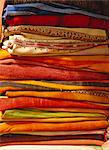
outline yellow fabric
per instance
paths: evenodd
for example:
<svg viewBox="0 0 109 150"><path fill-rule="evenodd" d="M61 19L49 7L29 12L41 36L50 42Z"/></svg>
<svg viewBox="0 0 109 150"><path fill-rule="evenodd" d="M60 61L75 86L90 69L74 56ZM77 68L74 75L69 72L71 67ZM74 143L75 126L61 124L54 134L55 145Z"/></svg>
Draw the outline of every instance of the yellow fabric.
<svg viewBox="0 0 109 150"><path fill-rule="evenodd" d="M27 91L17 91L13 92L9 91L10 92L6 92L6 96L10 97L25 96L37 97L46 98L54 98L62 100L67 100L84 101L95 102L100 103L109 104L109 98L106 96L98 96L85 92L87 93L72 92L43 92ZM109 95L108 91L107 94L108 95Z"/></svg>

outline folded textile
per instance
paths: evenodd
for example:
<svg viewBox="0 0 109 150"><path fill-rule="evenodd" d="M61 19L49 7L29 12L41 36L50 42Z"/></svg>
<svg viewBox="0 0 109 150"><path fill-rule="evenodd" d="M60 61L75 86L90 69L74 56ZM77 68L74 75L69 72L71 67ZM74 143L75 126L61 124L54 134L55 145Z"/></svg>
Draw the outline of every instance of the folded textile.
<svg viewBox="0 0 109 150"><path fill-rule="evenodd" d="M92 1L86 0L82 1L84 0L77 0L79 1L75 0L71 1L73 0L52 0L52 3L62 3L68 5L72 6L70 5L81 7L79 8L84 9L90 12L91 10L91 12L95 12L101 14L107 15L107 16L109 15L109 11L107 5L108 7L109 3L107 0L103 1L102 0L100 1ZM51 3L51 0L43 0L45 1L41 0L25 0L27 1L23 0L7 0L7 3L10 4L17 4L30 3L41 2L45 2L43 1Z"/></svg>
<svg viewBox="0 0 109 150"><path fill-rule="evenodd" d="M26 142L34 142L43 141L47 141L60 140L58 141L63 140L71 140L75 139L73 140L79 139L77 140L81 139L85 139L84 135L74 135L58 136L42 136L30 135L22 134L24 135L20 134L8 134L4 135L1 135L0 145L1 143L16 142L21 142L19 141ZM88 135L87 133L86 137L87 141L88 139L91 140L99 140L104 141L104 137L103 135L99 135L98 133L98 135L94 134L90 135L90 134Z"/></svg>
<svg viewBox="0 0 109 150"><path fill-rule="evenodd" d="M80 50L76 50L77 48L74 48L75 50L63 49L62 50L56 49L42 48L28 47L24 47L17 45L16 47L12 48L7 48L8 52L12 55L25 56L52 56L67 55L75 55L73 56L82 55L89 55L87 56L94 55L109 55L109 47L108 49L107 45L102 45L98 47L88 48L90 49L85 49L81 47Z"/></svg>
<svg viewBox="0 0 109 150"><path fill-rule="evenodd" d="M0 83L0 94L3 94L4 95L6 91L35 91L35 90L40 91L73 91L73 90L77 91L82 90L80 91L85 90L86 90L87 93L87 90L92 90L96 95L98 90L100 95L100 90L102 94L103 93L102 91L109 91L109 81L103 81L103 80L99 82L95 81L88 82L87 80L86 82L80 81L81 82L77 81L72 82L74 81L44 81L28 80L1 80ZM107 92L104 92L103 96L104 95L105 96Z"/></svg>
<svg viewBox="0 0 109 150"><path fill-rule="evenodd" d="M109 42L99 43L98 44L94 43L79 43L81 42L73 43L64 43L66 44L60 43L54 44L53 42L49 43L40 43L33 41L24 41L20 39L16 39L12 41L11 41L9 37L9 40L5 41L4 44L3 48L7 49L8 50L10 54L14 55L23 56L44 56L66 55L100 55L102 54L107 55L108 53L109 47L108 49L107 45ZM10 46L11 44L11 48Z"/></svg>
<svg viewBox="0 0 109 150"><path fill-rule="evenodd" d="M37 60L36 57L26 56L27 57L19 56L21 57L10 55L11 54L7 51L2 49L0 49L0 60L3 60L4 58L4 62L2 61L0 62L5 64L6 62L8 65L8 61L9 59L10 61L9 63L13 63L15 62L17 63L20 59L20 61L24 61L25 64L28 60L28 64L31 63L29 64L33 63L32 64L36 62L43 63L54 66L54 65L58 66L58 65L66 67L69 67L70 65L70 69L72 65L73 67L75 63L76 66L76 61L78 61L79 65L81 64L85 64L87 67L87 63L90 62L95 62L96 65L96 61L97 62L101 63L99 62L105 63L109 62L109 56L100 55L99 57L97 56L87 56L89 57L85 56L55 56L51 57L43 56L43 60L42 57L37 57ZM10 59L11 59L13 60L11 61Z"/></svg>
<svg viewBox="0 0 109 150"><path fill-rule="evenodd" d="M41 150L41 149L45 148L49 150L52 148L52 150L58 149L56 150L62 150L64 148L65 150L65 148L69 150L75 149L76 150L85 150L83 149L88 150L97 150L99 147L99 150L102 150L102 147L100 146L86 146L82 145L80 146L66 145L68 146L63 145L59 146L61 145L52 145L54 146L50 145L49 146L47 145L21 145L23 144L17 145L8 145L8 144L3 146L2 145L1 150L20 150L18 149L22 150L26 149L24 150L29 150L31 147L32 150L36 150L37 147L37 150Z"/></svg>
<svg viewBox="0 0 109 150"><path fill-rule="evenodd" d="M105 114L103 115L108 116L109 111L108 110L94 109L80 108L42 108L44 109L38 108L41 110L49 111L56 112L56 111L61 112L77 112L84 113L82 112L87 113L94 113Z"/></svg>
<svg viewBox="0 0 109 150"><path fill-rule="evenodd" d="M62 39L64 38L74 40L78 40L88 42L100 42L107 41L108 39L108 38L105 31L104 30L90 29L84 28L86 29L82 28L70 28L58 27L42 26L38 26L23 25L19 26L12 26L7 27L5 31L4 32L4 37L7 37L11 35L17 35L15 34L22 35L20 34L27 36L29 36L31 35L31 39L32 37L34 38L35 36L37 40L37 35L42 35L46 38L43 39L47 40L48 39L52 39L54 43L54 39ZM42 38L39 36L41 41L42 41ZM32 33L30 35L29 34L29 33Z"/></svg>
<svg viewBox="0 0 109 150"><path fill-rule="evenodd" d="M74 130L81 131L85 131L83 130L88 131L93 130L104 129L108 127L109 123L106 121L83 121L85 122L81 122L65 123L43 123L27 122L14 122L0 123L0 132L1 134L10 133L27 132L46 131L76 131Z"/></svg>
<svg viewBox="0 0 109 150"><path fill-rule="evenodd" d="M88 113L86 114L99 114L100 115L101 114L103 116L108 117L109 113L109 111L108 110L94 109L80 108L38 108L36 109L21 109L25 114L25 110L27 110L31 112L31 111L35 112L33 111L36 110L42 112L40 111L44 112L42 111L47 112L53 112L51 113L55 112L54 113L60 112L63 113L61 112L66 113L64 112L69 113L74 113L76 116L76 113L82 114L86 113L84 114ZM9 114L7 113L10 112L8 113L13 112L19 111L19 109L15 110L14 109L10 110L6 110L3 114L3 112L0 113L2 119L8 118L9 120L9 117L5 114ZM15 120L14 116L13 117ZM86 115L85 117L87 118ZM78 119L77 117L76 119Z"/></svg>
<svg viewBox="0 0 109 150"><path fill-rule="evenodd" d="M0 111L4 111L8 109L21 108L85 108L102 109L109 109L109 104L91 103L93 102L82 102L63 100L61 100L61 102L57 99L46 99L42 98L28 97L18 97L14 98L0 98Z"/></svg>
<svg viewBox="0 0 109 150"><path fill-rule="evenodd" d="M109 22L106 20L99 19L88 16L83 15L79 14L75 14L73 15L60 15L62 16L58 15L38 15L22 16L6 17L6 24L11 26L26 25L33 25L54 26L73 27L79 27L83 28L81 27L88 28L94 28L109 29Z"/></svg>
<svg viewBox="0 0 109 150"><path fill-rule="evenodd" d="M94 120L98 119L99 121L99 119L103 120L101 119L105 120L106 118L107 117L103 114L95 113L83 113L75 112L77 113L69 112L52 112L43 110L25 109L24 110L20 109L14 109L12 110L6 110L3 114L1 118L4 119L13 119L13 121L18 119L18 120L22 119L21 120L25 119L24 120L28 119L26 120L31 119L36 119L37 122L39 118L40 119L41 119L39 122L41 122L41 120L42 120L43 123L44 118L46 122L48 118L48 121L55 121L56 119L57 123L59 119L57 118L61 118L60 119L59 123L60 122L62 121L63 123L64 121L66 122L73 121L77 117L80 117L81 120L83 116L84 119L86 116L86 121L88 117L91 120L89 121L96 119ZM66 121L65 119L66 117Z"/></svg>
<svg viewBox="0 0 109 150"><path fill-rule="evenodd" d="M8 143L6 146L2 146L0 149L1 150L17 150L21 149L30 150L37 150L35 149L40 150L44 148L49 150L53 149L51 150L57 150L55 149L60 150L66 149L69 150L85 150L83 149L88 150L105 150L100 146L81 146L83 145L79 146L75 146L71 145L66 146L64 145L65 146L59 145L61 146L57 145L59 146L54 145L52 146L48 145L50 146L46 145L25 145L19 144L21 145L16 145L8 146Z"/></svg>
<svg viewBox="0 0 109 150"><path fill-rule="evenodd" d="M89 102L93 102L100 103L109 104L109 92L101 91L80 90L75 90L77 91L59 92L55 92L57 91L53 92L51 90L51 92L33 91L8 91L6 92L6 96L11 97L20 97L18 96L22 97L23 96L28 97L32 97L47 98L51 98L55 99L55 98L59 100L66 100L75 101L79 101L83 102L84 101Z"/></svg>
<svg viewBox="0 0 109 150"><path fill-rule="evenodd" d="M108 55L109 51L107 38L105 30L92 29L80 28L61 28L57 27L37 26L16 26L14 27L8 27L5 31L4 36L5 34L5 37L9 36L9 40L5 40L3 44L3 48L8 50L12 55L27 56L40 56L69 55ZM10 36L8 35L12 35L15 34L21 34L23 35L18 35ZM80 41L75 41L75 40L79 40Z"/></svg>
<svg viewBox="0 0 109 150"><path fill-rule="evenodd" d="M0 79L29 79L46 80L59 80L64 81L62 80L71 81L79 81L84 80L82 81L93 80L100 81L101 79L103 80L107 80L109 79L109 75L107 74L106 74L95 72L76 70L73 71L71 70L57 69L44 67L40 66L28 65L20 65L22 66L16 65L0 65ZM86 73L87 75L86 77L85 75ZM6 71L7 73L4 72ZM34 71L34 75L33 73ZM83 77L85 76L85 78Z"/></svg>
<svg viewBox="0 0 109 150"><path fill-rule="evenodd" d="M57 145L78 145L76 146L80 145L84 145L88 146L86 145L95 146L93 145L100 146L101 146L105 143L101 140L95 140L81 139L80 140L78 139L74 140L60 140L46 141L41 141L35 142L37 141L33 142L25 142L19 141L21 142L15 142L1 143L0 146L13 145L22 145L20 144L25 145L54 145L52 146Z"/></svg>
<svg viewBox="0 0 109 150"><path fill-rule="evenodd" d="M94 54L95 55L106 54L104 55L108 54L107 50L109 49L108 47L109 41L103 42L96 42L77 41L77 42L73 40L67 39L54 39L53 37L47 36L35 35L35 39L30 39L25 38L21 35L16 35L12 36L9 36L9 40L5 40L2 47L3 49L7 49L11 54L18 55L27 55L31 56L31 55L35 56L45 54L46 56L49 55L74 55L79 54L77 55L84 54L88 55ZM30 35L34 37L34 35L32 34L26 34L26 36ZM47 39L45 41L45 38L49 38Z"/></svg>
<svg viewBox="0 0 109 150"><path fill-rule="evenodd" d="M12 5L7 5L6 10L6 12L4 16L8 16L23 15L30 15L35 14L40 15L45 14L43 15L47 14L51 14L55 13L60 14L73 14L78 13L82 14L87 15L98 18L107 19L108 21L109 17L102 14L97 14L95 11L94 13L80 8L76 6L76 7L74 6L61 4L61 5L58 3L54 3L50 2L52 3L41 2L37 2L37 3L20 4Z"/></svg>
<svg viewBox="0 0 109 150"><path fill-rule="evenodd" d="M19 134L23 135L30 135L45 136L58 136L73 135L84 135L84 136L88 134L89 135L96 135L94 134L99 135L103 135L105 140L106 140L107 136L107 134L105 130L106 129L99 129L101 130L97 130L85 131L58 131L54 132L50 131L49 133L49 131L45 132L47 131L42 132L38 131L39 132L18 132L20 133ZM14 133L12 133L16 135L17 134L18 134L18 133ZM2 134L0 135L4 135L6 134Z"/></svg>
<svg viewBox="0 0 109 150"><path fill-rule="evenodd" d="M68 81L72 80L98 80L98 81L102 79L108 79L108 75L106 74L99 73L93 72L83 71L77 70L73 71L60 69L56 69L50 68L31 65L29 66L30 65L25 66L27 65L20 65L22 66L16 65L0 65L0 79L40 79L57 80L70 80ZM84 75L87 74L86 78L84 79ZM7 74L5 74L5 70L7 70ZM28 71L29 69L29 73L28 75ZM36 71L37 69L37 73ZM34 71L34 75L33 73Z"/></svg>
<svg viewBox="0 0 109 150"><path fill-rule="evenodd" d="M92 117L94 118L86 117L80 117L66 118L56 118L42 119L32 119L34 118L30 119L32 118L28 119L29 118L23 119L25 118L21 119L23 118L19 119L21 118L15 119L17 118L13 118L9 117L11 118L6 117L2 119L0 119L0 121L6 121L4 122L11 121L9 122L18 121L16 122L20 121L20 122L24 121L22 122L26 121L30 121L31 122L32 121L40 123L62 123L75 122L90 121L102 121L107 119L104 117Z"/></svg>
<svg viewBox="0 0 109 150"><path fill-rule="evenodd" d="M0 64L8 65L12 64L23 65L34 65L39 66L50 67L58 69L67 69L72 70L76 69L83 70L88 70L92 72L100 72L109 73L109 61L106 60L106 61L102 59L103 60L96 61L98 60L94 61L92 60L87 61L83 60L85 61L78 60L74 61L76 60L70 60L70 57L69 56L65 57L61 57L63 58L55 57L43 57L43 59L38 57L37 59L33 57L34 58L27 59L29 58L23 58L25 59L17 57L12 59L13 58L8 59L0 60ZM77 57L76 55L75 57Z"/></svg>

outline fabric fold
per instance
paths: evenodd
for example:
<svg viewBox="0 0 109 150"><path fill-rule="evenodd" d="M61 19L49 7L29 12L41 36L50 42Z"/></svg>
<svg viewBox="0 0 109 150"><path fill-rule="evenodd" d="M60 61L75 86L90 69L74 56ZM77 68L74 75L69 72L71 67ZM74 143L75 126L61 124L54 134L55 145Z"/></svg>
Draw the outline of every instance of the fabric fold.
<svg viewBox="0 0 109 150"><path fill-rule="evenodd" d="M61 100L61 102L57 99L47 99L43 98L27 97L18 97L14 98L0 98L0 111L4 111L8 109L21 108L83 108L100 109L109 109L109 104L91 103L93 102L79 102L75 101Z"/></svg>
<svg viewBox="0 0 109 150"><path fill-rule="evenodd" d="M84 121L84 122L68 123L58 123L58 126L57 123L38 123L30 122L32 123L26 122L27 123L23 122L16 122L18 123L14 122L2 123L0 125L0 133L2 134L6 133L21 132L28 132L45 131L76 131L74 130L82 131L86 130L86 131L99 129L103 129L108 127L109 123L106 121ZM26 125L26 129L25 127Z"/></svg>
<svg viewBox="0 0 109 150"><path fill-rule="evenodd" d="M22 66L16 65L0 65L0 79L29 79L46 80L59 80L64 81L62 80L69 81L81 81L93 80L100 81L101 79L103 80L107 80L109 79L109 75L107 74L93 72L85 71L75 70L73 71L61 69L58 69L43 67L31 65L20 65ZM84 76L86 73L87 75L84 79ZM7 73L4 72L6 71ZM28 73L29 70L29 75ZM34 75L33 73L34 71Z"/></svg>
<svg viewBox="0 0 109 150"><path fill-rule="evenodd" d="M78 14L75 14L71 15L37 15L23 16L6 17L6 23L11 26L26 25L37 25L54 26L73 27L74 27L95 28L107 29L108 31L109 27L109 23L108 20L104 20L92 17L85 15ZM66 21L67 19L67 23ZM74 21L75 19L75 23Z"/></svg>
<svg viewBox="0 0 109 150"><path fill-rule="evenodd" d="M97 94L98 91L98 94L106 96L105 92L106 93L108 93L109 90L108 85L109 87L109 83L108 79L107 81L96 82L98 81L84 81L84 82L82 81L78 82L80 81L75 82L77 81L72 82L74 81L44 81L28 80L0 80L0 94L6 94L7 91L36 91L34 90L39 91L62 91L60 92L69 91L76 91L74 92L84 91L82 92L86 91L86 94L89 90L89 95L91 90L93 91L90 93Z"/></svg>
<svg viewBox="0 0 109 150"><path fill-rule="evenodd" d="M46 92L42 91L44 92L30 91L12 91L14 92L8 91L6 92L6 96L11 97L20 97L24 96L27 97L32 97L47 98L51 98L55 99L55 98L59 100L66 100L75 101L79 101L83 102L84 101L100 103L109 104L109 97L108 99L109 94L108 92L98 91L93 91L83 90L73 91L73 90L69 92L65 91L67 92Z"/></svg>

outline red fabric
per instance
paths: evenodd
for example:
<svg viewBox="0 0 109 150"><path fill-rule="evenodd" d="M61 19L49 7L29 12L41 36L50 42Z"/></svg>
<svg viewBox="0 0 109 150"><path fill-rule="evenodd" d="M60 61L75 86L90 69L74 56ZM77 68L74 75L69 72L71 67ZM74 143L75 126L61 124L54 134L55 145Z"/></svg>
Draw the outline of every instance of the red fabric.
<svg viewBox="0 0 109 150"><path fill-rule="evenodd" d="M36 60L36 58L31 59L33 58L28 59L28 58L24 60L22 59L16 58L18 59L14 58L16 59L8 59L0 60L0 64L5 64L9 65L7 64L11 65L9 64L25 65L44 66L42 67L55 68L60 69L60 68L73 70L75 69L82 70L83 67L91 69L90 68L90 67L92 68L97 65L104 64L105 66L109 64L108 60L107 62L106 62L102 60L100 61L82 61L78 60L80 61L68 60L64 60L56 58L41 58L40 60L39 56ZM96 71L97 73L97 68L93 71ZM102 68L101 71L103 72ZM98 68L99 70L101 69L99 68Z"/></svg>
<svg viewBox="0 0 109 150"><path fill-rule="evenodd" d="M52 99L39 98L29 97L18 97L14 98L0 98L0 111L4 111L9 109L20 108L84 108L101 109L109 109L109 106L105 106L98 103L83 102L71 101L66 100Z"/></svg>
<svg viewBox="0 0 109 150"><path fill-rule="evenodd" d="M54 15L50 16L45 15L43 16L38 15L24 16L7 17L6 19L6 23L11 26L22 25L35 25L56 26L71 27L75 27L94 28L109 29L109 21L101 19L98 19L93 17L77 14L73 15L69 15L59 16Z"/></svg>
<svg viewBox="0 0 109 150"><path fill-rule="evenodd" d="M87 71L73 70L68 70L60 69L50 68L42 66L26 65L14 65L10 64L12 65L0 65L0 79L27 79L44 80L59 80L64 81L62 80L69 81L79 81L94 80L99 81L103 80L107 80L109 79L109 75L107 74L100 73Z"/></svg>

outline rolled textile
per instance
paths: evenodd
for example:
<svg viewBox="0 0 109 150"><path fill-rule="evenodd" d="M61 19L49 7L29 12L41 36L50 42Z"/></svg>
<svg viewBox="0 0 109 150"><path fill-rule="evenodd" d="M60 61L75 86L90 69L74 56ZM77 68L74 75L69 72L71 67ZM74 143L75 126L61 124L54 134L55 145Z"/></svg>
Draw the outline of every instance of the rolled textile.
<svg viewBox="0 0 109 150"><path fill-rule="evenodd" d="M109 79L109 75L107 74L100 73L87 71L75 70L74 71L70 70L58 69L43 67L31 65L20 65L22 66L16 65L0 65L0 79L29 79L46 80L59 80L64 81L62 80L71 81L79 81L84 80L82 81L91 80L89 81L93 80L100 81L101 79L103 80L107 80ZM84 79L84 75L87 74L87 75ZM4 72L7 71L7 73ZM28 72L29 70L29 74ZM33 73L34 71L34 75Z"/></svg>
<svg viewBox="0 0 109 150"><path fill-rule="evenodd" d="M20 4L12 5L7 5L6 10L6 12L4 16L26 15L36 14L38 15L45 14L43 15L48 14L57 14L55 13L62 14L72 14L79 13L81 14L90 16L103 19L107 19L108 21L109 17L108 15L106 16L102 14L97 14L95 11L94 13L80 8L76 6L76 7L74 6L61 4L61 5L58 3L54 3L50 2L52 3L41 2L37 2L37 3Z"/></svg>
<svg viewBox="0 0 109 150"><path fill-rule="evenodd" d="M71 91L75 90L77 91L82 90L86 90L87 93L88 89L90 92L90 90L94 91L96 95L98 90L100 94L100 90L102 94L103 92L101 91L109 91L109 81L107 80L108 81L103 81L103 80L99 82L95 81L84 81L86 82L80 81L81 82L77 81L72 82L74 81L44 81L28 80L1 80L0 83L0 94L4 94L3 95L7 92L6 91L35 91L35 90L40 91ZM105 95L104 93L103 95Z"/></svg>
<svg viewBox="0 0 109 150"><path fill-rule="evenodd" d="M102 109L109 109L109 104L91 103L93 102L80 102L74 101L62 100L61 102L57 99L46 99L42 98L28 97L18 97L14 98L0 98L0 111L4 111L8 109L21 108L85 108Z"/></svg>
<svg viewBox="0 0 109 150"><path fill-rule="evenodd" d="M61 15L63 16L57 15L38 15L22 16L6 17L6 21L7 25L13 26L24 25L33 25L54 26L72 27L91 28L96 28L107 29L108 31L109 27L109 22L106 20L99 19L92 17L79 14L76 14L72 15ZM75 23L74 21L75 19Z"/></svg>
<svg viewBox="0 0 109 150"><path fill-rule="evenodd" d="M85 131L83 130L87 131L94 130L103 129L107 128L109 124L108 121L85 121L83 122L64 123L43 123L27 122L14 122L0 123L0 132L1 134L10 133L26 132L30 132L43 131L76 131L74 130L81 131Z"/></svg>
<svg viewBox="0 0 109 150"><path fill-rule="evenodd" d="M53 92L52 91L50 92L45 91L47 92L42 91L44 92L40 91L42 92L38 91L39 92L35 91L8 91L6 92L6 96L11 97L20 97L18 96L23 97L21 96L29 97L33 97L46 98L50 98L55 99L55 98L59 100L64 100L75 101L79 101L83 102L84 101L89 102L93 102L100 103L109 104L109 92L101 91L80 90L75 90L77 91L72 91L68 92L70 91L66 92L68 91L62 92L55 92L57 91Z"/></svg>

